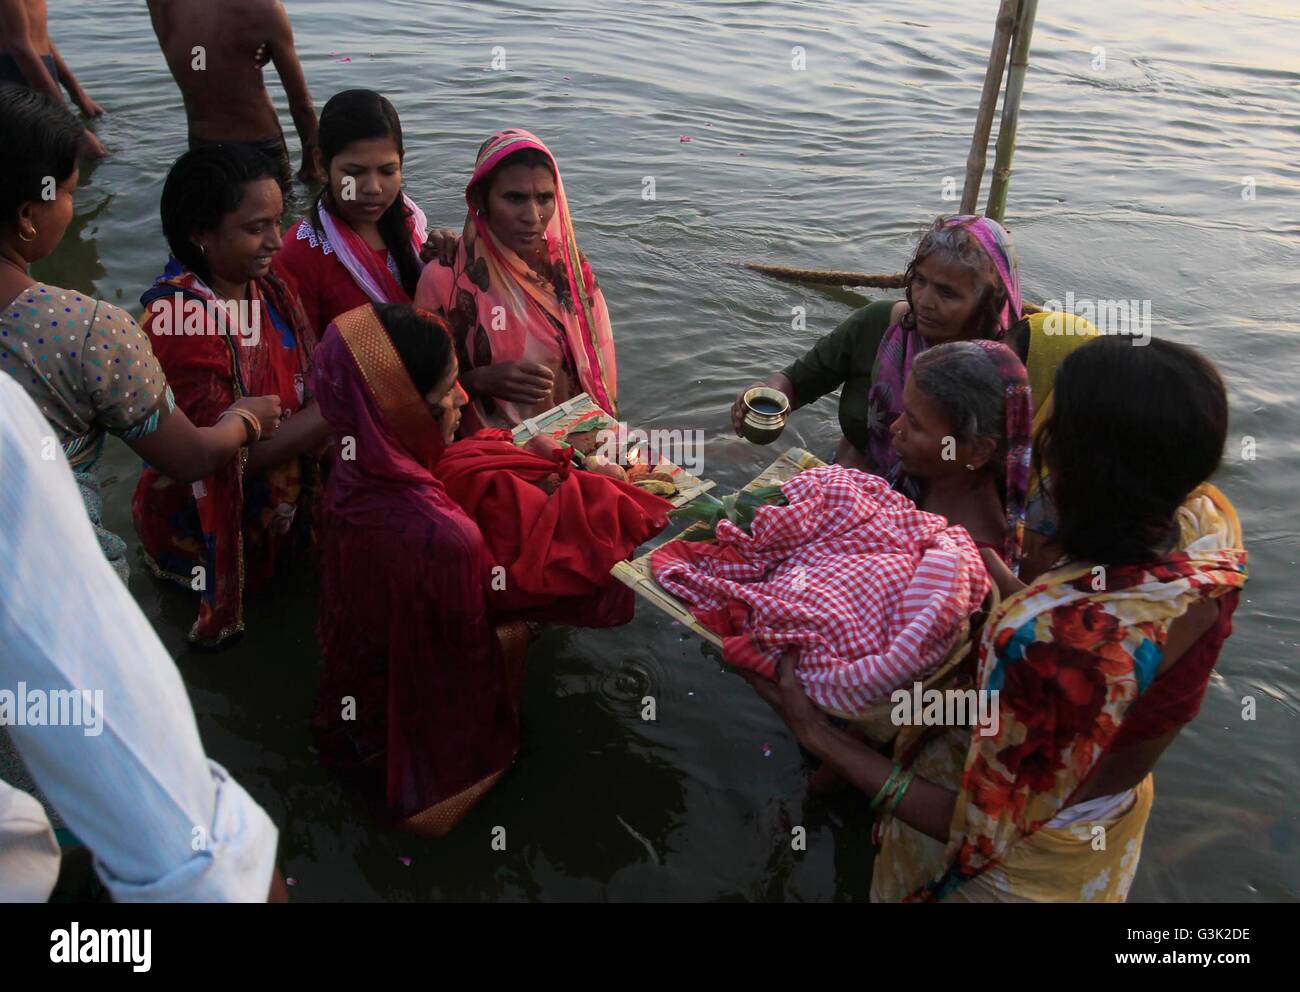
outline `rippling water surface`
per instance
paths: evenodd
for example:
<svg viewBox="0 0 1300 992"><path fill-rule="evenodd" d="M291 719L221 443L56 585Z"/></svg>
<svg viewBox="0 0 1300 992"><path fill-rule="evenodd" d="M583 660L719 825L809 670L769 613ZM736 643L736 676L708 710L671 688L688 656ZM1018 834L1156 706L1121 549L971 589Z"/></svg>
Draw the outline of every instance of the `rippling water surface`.
<svg viewBox="0 0 1300 992"><path fill-rule="evenodd" d="M500 126L524 126L544 137L561 162L583 244L608 296L618 338L623 412L635 424L707 431L706 474L734 490L776 454L728 437L725 409L740 384L782 366L848 313L859 297L774 283L740 267L746 261L899 272L922 224L956 205L942 198L945 176L960 184L997 6L995 2L555 2L551 4L289 1L299 47L318 107L343 87L376 87L396 102L408 136L407 188L439 226L461 227L464 186L479 142ZM1300 318L1293 293L1300 261L1300 24L1289 2L1096 2L1041 5L1007 215L1019 247L1027 296L1151 299L1157 333L1202 347L1222 368L1232 393L1232 442L1219 481L1243 515L1254 575L1200 717L1163 758L1134 899L1295 899L1300 895L1296 584ZM136 568L131 588L180 660L210 753L238 776L281 825L282 859L298 900L603 899L866 900L870 869L869 826L861 798L806 799L806 770L791 737L741 680L722 671L719 655L648 607L617 631L552 630L534 649L524 703L524 744L516 767L448 840L433 844L377 828L362 796L319 769L305 725L317 677L315 575L304 568L253 605L247 639L215 657L185 650L193 606ZM165 169L184 146L185 118L140 2L69 0L54 6L53 36L90 93L111 112L98 131L116 155L90 173L79 196L76 227L38 275L132 305L165 260L156 206ZM826 452L838 436L831 399L798 413L782 441ZM127 536L135 459L120 445L111 452L107 524ZM791 852L792 826L807 827L808 852ZM657 697L658 722L640 720L642 696ZM490 830L507 827L507 852L491 851ZM791 330L791 307L807 308L808 330ZM1242 721L1242 696L1257 699L1257 720ZM505 48L506 70L491 70L494 45ZM1255 438L1257 458L1241 458L1243 437ZM641 199L645 176L654 177L656 200ZM792 69L793 47L804 47L806 69Z"/></svg>

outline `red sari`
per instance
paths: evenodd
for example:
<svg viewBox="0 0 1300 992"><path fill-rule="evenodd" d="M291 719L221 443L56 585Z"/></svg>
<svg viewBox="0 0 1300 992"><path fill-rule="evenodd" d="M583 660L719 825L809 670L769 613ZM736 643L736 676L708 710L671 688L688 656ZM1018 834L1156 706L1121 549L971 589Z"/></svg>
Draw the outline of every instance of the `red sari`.
<svg viewBox="0 0 1300 992"><path fill-rule="evenodd" d="M632 610L608 570L666 524L667 501L604 477L583 473L513 446L493 435L445 445L438 425L405 370L372 305L339 316L316 351L316 392L322 413L343 443L331 473L325 501L319 634L325 665L314 723L328 761L383 771L387 808L404 825L440 837L492 786L512 760L518 744L516 701L524 662L517 639L521 616L595 627L627 622ZM551 492L536 484L556 475ZM493 629L504 616L515 623Z"/></svg>
<svg viewBox="0 0 1300 992"><path fill-rule="evenodd" d="M319 637L325 664L313 722L325 757L332 764L377 772L382 778L387 809L394 819L436 836L443 834L490 788L513 760L518 744L517 717L507 659L487 607L491 562L478 528L447 494L432 472L444 449L439 427L415 388L371 306L341 315L329 328L316 354L315 389L322 413L339 438L353 441L334 462L324 500Z"/></svg>
<svg viewBox="0 0 1300 992"><path fill-rule="evenodd" d="M318 487L318 468L314 458L295 458L256 475L245 474L243 451L212 475L192 485L177 483L147 465L142 472L132 502L133 517L150 569L157 575L200 592L199 615L188 637L195 643L212 647L244 630L243 600L246 586L255 588L271 580L281 562L312 544L310 507ZM216 332L209 309L203 334L181 333L195 300L203 305L216 299L201 279L174 261L142 298L146 311L142 326L175 394L177 404L197 427L210 427L235 400L244 396L278 394L286 417L305 406L314 340L297 297L275 274L255 281L250 296L258 323L256 338Z"/></svg>

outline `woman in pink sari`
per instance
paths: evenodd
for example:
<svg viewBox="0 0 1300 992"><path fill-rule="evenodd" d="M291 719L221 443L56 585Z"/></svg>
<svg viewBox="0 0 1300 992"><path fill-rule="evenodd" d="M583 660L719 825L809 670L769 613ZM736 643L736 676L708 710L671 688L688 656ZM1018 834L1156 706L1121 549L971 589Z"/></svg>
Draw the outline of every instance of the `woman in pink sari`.
<svg viewBox="0 0 1300 992"><path fill-rule="evenodd" d="M462 434L468 436L483 427L511 427L584 391L601 409L616 416L617 390L613 336L605 301L586 258L578 249L564 187L553 155L535 135L517 128L495 133L480 149L466 192L469 213L453 262L435 261L425 268L416 293L416 304L445 316L452 329L461 366L461 383L471 397L463 418Z"/></svg>

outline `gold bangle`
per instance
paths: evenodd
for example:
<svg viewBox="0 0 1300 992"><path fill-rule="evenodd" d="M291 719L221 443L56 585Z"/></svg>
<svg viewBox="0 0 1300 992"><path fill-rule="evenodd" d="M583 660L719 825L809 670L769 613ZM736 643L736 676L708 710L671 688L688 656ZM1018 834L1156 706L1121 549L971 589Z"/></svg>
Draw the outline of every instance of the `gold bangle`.
<svg viewBox="0 0 1300 992"><path fill-rule="evenodd" d="M238 416L253 430L253 437L245 443L253 443L261 439L262 431L261 425L259 419L249 411L233 406L222 412L221 417L231 414Z"/></svg>

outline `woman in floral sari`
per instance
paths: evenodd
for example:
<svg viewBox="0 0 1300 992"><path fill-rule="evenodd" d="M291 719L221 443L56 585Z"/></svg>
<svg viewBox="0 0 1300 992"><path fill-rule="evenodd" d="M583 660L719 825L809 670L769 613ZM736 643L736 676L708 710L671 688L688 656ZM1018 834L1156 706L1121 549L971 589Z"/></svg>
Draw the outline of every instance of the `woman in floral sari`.
<svg viewBox="0 0 1300 992"><path fill-rule="evenodd" d="M271 258L280 246L281 192L273 170L257 152L232 146L189 151L174 164L164 186L160 211L173 259L142 300L147 312L142 326L174 390L177 404L197 426L211 424L241 395L277 395L285 420L272 439L262 441L190 487L146 466L133 497L133 516L149 564L154 573L200 593L199 616L189 636L197 645L214 646L244 629L244 593L266 585L286 559L312 543L310 508L317 485L317 454L329 431L309 395L310 357L315 342L295 293L271 272Z"/></svg>
<svg viewBox="0 0 1300 992"><path fill-rule="evenodd" d="M1213 366L1187 347L1157 340L1135 348L1125 338L1104 337L1080 347L1065 359L1055 381L1053 408L1036 441L1059 512L1057 566L1003 600L985 624L978 651L977 687L998 692L996 720L974 728L902 729L891 762L825 722L799 689L791 656L783 659L778 686L750 677L756 688L784 716L801 743L869 795L882 820L882 848L874 869L872 895L875 900L1028 901L1123 901L1132 882L1153 797L1152 768L1163 751L1197 713L1247 574L1240 525L1229 501L1207 481L1220 462L1228 424L1225 387Z"/></svg>
<svg viewBox="0 0 1300 992"><path fill-rule="evenodd" d="M605 300L585 256L579 251L564 187L555 158L536 136L518 128L496 132L481 148L465 195L470 209L452 264L439 259L425 267L416 295L417 304L446 317L452 329L460 361L462 384L472 399L464 414L462 432L468 436L483 427L511 427L584 391L608 414L617 415L617 382L613 336Z"/></svg>

